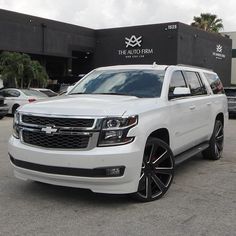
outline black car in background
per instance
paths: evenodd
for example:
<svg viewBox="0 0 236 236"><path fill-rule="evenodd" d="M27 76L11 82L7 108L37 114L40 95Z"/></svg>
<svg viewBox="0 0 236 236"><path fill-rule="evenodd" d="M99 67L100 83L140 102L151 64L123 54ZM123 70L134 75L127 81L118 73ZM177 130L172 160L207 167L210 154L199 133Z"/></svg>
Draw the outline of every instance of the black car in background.
<svg viewBox="0 0 236 236"><path fill-rule="evenodd" d="M236 114L236 87L226 87L224 88L228 101L228 110L229 114Z"/></svg>
<svg viewBox="0 0 236 236"><path fill-rule="evenodd" d="M4 97L2 96L0 96L0 119L2 119L8 112L9 108L4 102Z"/></svg>

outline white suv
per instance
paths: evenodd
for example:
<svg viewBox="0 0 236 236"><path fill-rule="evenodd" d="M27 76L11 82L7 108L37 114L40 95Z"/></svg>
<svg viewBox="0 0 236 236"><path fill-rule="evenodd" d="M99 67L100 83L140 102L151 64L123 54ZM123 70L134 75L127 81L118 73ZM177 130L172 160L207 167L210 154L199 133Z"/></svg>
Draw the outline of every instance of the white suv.
<svg viewBox="0 0 236 236"><path fill-rule="evenodd" d="M209 70L185 66L143 65L127 65L99 68L94 70L86 76L72 89L68 95L51 100L38 102L21 107L15 115L14 120L14 131L9 141L9 153L16 177L25 180L32 180L52 184L90 189L95 192L118 194L131 193L141 201L149 201L157 199L163 196L170 186L174 176L175 165L202 151L204 157L216 160L220 158L223 150L224 131L224 125L228 118L227 101L222 85L216 73Z"/></svg>

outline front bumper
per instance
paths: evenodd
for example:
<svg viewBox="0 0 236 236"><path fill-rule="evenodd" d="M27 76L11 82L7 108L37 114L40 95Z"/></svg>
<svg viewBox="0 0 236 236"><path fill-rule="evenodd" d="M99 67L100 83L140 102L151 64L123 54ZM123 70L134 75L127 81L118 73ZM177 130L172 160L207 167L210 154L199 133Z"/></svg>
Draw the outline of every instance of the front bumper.
<svg viewBox="0 0 236 236"><path fill-rule="evenodd" d="M91 150L87 151L57 150L50 150L26 145L21 143L19 139L17 139L12 136L9 141L9 155L16 160L28 163L45 166L48 168L52 168L57 169L61 167L67 169L91 170L99 168L120 166L125 168L123 175L118 177L78 176L60 173L46 173L42 171L28 168L24 168L17 166L17 162L11 161L14 169L14 173L17 178L25 180L32 180L57 185L89 189L94 192L120 194L136 192L137 190L140 174L143 156L144 144L141 144L137 139L133 142L127 145L112 147L97 147Z"/></svg>

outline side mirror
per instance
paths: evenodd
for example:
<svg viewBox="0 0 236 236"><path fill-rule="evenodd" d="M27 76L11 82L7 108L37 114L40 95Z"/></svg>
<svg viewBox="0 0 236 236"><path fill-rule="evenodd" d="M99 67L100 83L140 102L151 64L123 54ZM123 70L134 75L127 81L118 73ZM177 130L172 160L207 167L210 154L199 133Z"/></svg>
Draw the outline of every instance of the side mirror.
<svg viewBox="0 0 236 236"><path fill-rule="evenodd" d="M189 88L183 87L176 87L171 95L170 93L169 95L169 99L175 99L173 98L183 97L191 95L191 92Z"/></svg>

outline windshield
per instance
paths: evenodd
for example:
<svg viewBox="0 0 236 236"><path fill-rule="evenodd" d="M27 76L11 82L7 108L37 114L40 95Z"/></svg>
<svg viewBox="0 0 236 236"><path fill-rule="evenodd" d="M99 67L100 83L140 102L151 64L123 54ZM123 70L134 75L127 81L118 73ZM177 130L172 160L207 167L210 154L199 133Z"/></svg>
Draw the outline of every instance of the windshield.
<svg viewBox="0 0 236 236"><path fill-rule="evenodd" d="M48 96L38 91L34 90L21 90L26 96L31 96L42 97L46 97Z"/></svg>
<svg viewBox="0 0 236 236"><path fill-rule="evenodd" d="M96 70L87 76L78 84L73 88L69 95L78 94L105 94L124 95L149 98L152 97L160 97L165 71L163 70Z"/></svg>
<svg viewBox="0 0 236 236"><path fill-rule="evenodd" d="M226 96L232 96L236 97L236 89L224 89L225 91Z"/></svg>

